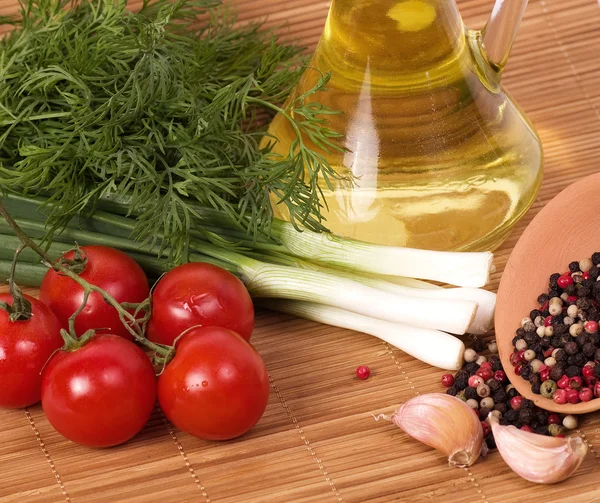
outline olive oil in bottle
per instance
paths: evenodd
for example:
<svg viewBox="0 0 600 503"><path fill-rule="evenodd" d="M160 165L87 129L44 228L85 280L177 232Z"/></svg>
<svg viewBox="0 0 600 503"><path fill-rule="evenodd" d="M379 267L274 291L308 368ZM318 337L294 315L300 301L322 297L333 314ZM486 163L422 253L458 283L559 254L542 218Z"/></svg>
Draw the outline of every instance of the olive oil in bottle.
<svg viewBox="0 0 600 503"><path fill-rule="evenodd" d="M325 225L332 231L345 236L378 243L419 248L453 250L483 250L497 247L534 201L542 180L542 150L537 134L522 112L498 83L503 62L490 62L481 33L465 29L454 0L333 0L323 34L310 64L292 98L315 84L320 72L332 74L327 90L308 97L342 113L328 118L330 128L342 134L339 144L347 150L326 156L337 172L354 176L354 186L340 183L332 190L322 186L327 205ZM296 135L285 118L276 115L269 132L278 139L273 150L285 155Z"/></svg>

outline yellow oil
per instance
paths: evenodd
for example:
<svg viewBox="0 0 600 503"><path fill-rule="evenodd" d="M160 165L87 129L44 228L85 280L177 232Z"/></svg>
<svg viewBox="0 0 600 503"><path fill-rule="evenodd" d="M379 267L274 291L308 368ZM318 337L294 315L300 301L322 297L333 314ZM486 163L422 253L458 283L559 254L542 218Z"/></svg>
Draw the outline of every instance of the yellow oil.
<svg viewBox="0 0 600 503"><path fill-rule="evenodd" d="M327 91L309 97L344 113L329 118L329 127L343 135L340 144L348 151L327 156L338 172L355 175L354 187L340 184L332 191L322 186L328 209L325 213L327 228L341 235L377 243L431 249L458 250L483 250L497 247L534 201L542 179L542 151L538 136L519 108L498 84L498 74L487 62L479 41L479 33L465 30L454 0L333 0L324 32L310 64L314 69L332 74ZM286 119L276 115L269 130L278 140L273 150L284 155L295 137ZM293 97L313 86L318 76L317 71L307 70Z"/></svg>

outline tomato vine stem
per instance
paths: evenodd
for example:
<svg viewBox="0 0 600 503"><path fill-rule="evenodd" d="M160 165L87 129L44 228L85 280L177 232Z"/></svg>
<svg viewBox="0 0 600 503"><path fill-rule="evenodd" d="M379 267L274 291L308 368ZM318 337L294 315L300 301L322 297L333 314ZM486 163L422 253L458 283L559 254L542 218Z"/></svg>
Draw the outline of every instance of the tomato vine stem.
<svg viewBox="0 0 600 503"><path fill-rule="evenodd" d="M154 343L145 338L142 328L138 325L136 317L125 309L107 292L103 289L88 282L63 265L59 261L54 263L47 253L24 232L13 218L8 212L0 199L0 214L12 229L23 245L19 248L30 247L41 259L43 264L47 267L53 269L57 272L70 278L82 287L84 292L84 299L79 309L73 314L69 320L69 329L73 335L75 334L74 327L74 319L84 308L91 293L95 292L102 296L104 300L116 310L122 323L136 341L163 357L167 356L170 352L171 348L166 346Z"/></svg>

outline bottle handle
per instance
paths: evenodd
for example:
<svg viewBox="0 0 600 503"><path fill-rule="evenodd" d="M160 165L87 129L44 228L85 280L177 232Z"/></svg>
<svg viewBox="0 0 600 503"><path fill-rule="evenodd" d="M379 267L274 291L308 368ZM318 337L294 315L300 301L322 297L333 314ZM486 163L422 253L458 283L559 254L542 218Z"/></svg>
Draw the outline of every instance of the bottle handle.
<svg viewBox="0 0 600 503"><path fill-rule="evenodd" d="M487 23L481 32L483 47L487 56L488 60L498 73L504 68L521 22L528 0L496 0L493 10Z"/></svg>

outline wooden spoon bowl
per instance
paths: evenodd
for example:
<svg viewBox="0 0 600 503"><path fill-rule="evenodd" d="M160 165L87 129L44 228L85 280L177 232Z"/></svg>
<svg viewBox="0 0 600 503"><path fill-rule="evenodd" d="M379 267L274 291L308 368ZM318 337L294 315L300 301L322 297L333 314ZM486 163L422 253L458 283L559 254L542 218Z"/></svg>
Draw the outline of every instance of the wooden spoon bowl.
<svg viewBox="0 0 600 503"><path fill-rule="evenodd" d="M509 358L513 350L512 342L516 329L520 327L522 318L527 317L532 309L538 308L537 297L542 293L547 293L549 276L556 272L562 273L567 271L570 262L588 257L600 249L600 174L593 174L567 187L544 207L525 230L510 256L499 285L495 318L496 336L500 358L510 380L522 396L535 402L537 406L550 411L568 414L582 414L600 409L600 397L587 402L559 405L552 400L532 392L529 382L514 374Z"/></svg>

